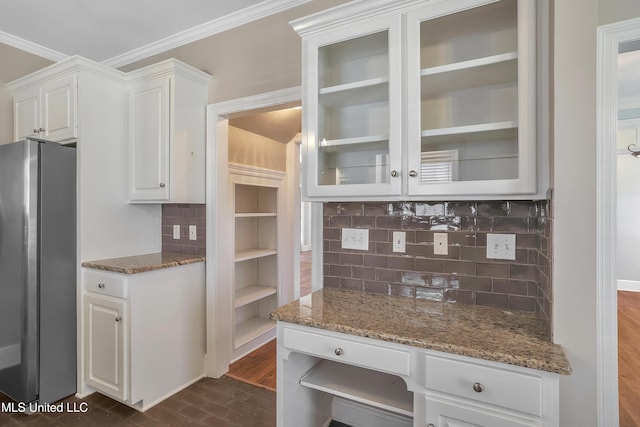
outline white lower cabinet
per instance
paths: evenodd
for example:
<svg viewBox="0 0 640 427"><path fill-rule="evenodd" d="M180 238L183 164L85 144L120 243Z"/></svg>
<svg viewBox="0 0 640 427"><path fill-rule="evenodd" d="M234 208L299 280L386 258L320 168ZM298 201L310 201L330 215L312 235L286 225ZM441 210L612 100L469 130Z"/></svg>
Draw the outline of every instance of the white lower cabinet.
<svg viewBox="0 0 640 427"><path fill-rule="evenodd" d="M282 322L278 322L277 411L277 426L282 427L321 427L334 420L353 426L382 427L396 426L435 427L491 427L558 426L558 378L557 374L440 352Z"/></svg>
<svg viewBox="0 0 640 427"><path fill-rule="evenodd" d="M204 262L129 275L112 273L88 269L84 269L83 320L84 379L87 384L101 392L141 411L145 410L198 380L204 376L205 337L205 295Z"/></svg>
<svg viewBox="0 0 640 427"><path fill-rule="evenodd" d="M85 310L85 326L86 334L85 338L86 378L88 384L123 400L127 400L127 387L125 383L126 376L124 371L125 349L124 325L125 321L123 316L126 310L126 301L121 299L87 293L84 298Z"/></svg>

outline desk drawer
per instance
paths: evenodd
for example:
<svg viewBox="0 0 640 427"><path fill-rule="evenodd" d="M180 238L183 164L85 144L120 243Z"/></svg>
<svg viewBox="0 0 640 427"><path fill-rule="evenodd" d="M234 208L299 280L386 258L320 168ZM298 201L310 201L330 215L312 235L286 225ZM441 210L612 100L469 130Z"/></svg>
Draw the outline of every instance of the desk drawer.
<svg viewBox="0 0 640 427"><path fill-rule="evenodd" d="M125 278L117 275L99 272L94 270L86 270L84 275L85 281L85 287L86 291L126 299L127 297L127 290Z"/></svg>
<svg viewBox="0 0 640 427"><path fill-rule="evenodd" d="M435 356L426 355L426 371L425 385L429 389L510 409L538 416L542 416L541 399L541 390L542 382L540 377L515 372L447 359Z"/></svg>
<svg viewBox="0 0 640 427"><path fill-rule="evenodd" d="M406 376L410 375L410 352L369 344L353 341L324 334L301 331L293 329L283 328L283 345L288 349L316 356L327 359L373 369Z"/></svg>

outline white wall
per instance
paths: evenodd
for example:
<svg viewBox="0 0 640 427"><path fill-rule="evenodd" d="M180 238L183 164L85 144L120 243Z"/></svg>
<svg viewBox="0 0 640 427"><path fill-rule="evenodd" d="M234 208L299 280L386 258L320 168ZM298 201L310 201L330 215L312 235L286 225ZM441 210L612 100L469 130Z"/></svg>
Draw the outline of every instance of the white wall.
<svg viewBox="0 0 640 427"><path fill-rule="evenodd" d="M603 25L615 22L623 21L629 19L640 16L640 2L637 0L597 0L598 4L598 25Z"/></svg>
<svg viewBox="0 0 640 427"><path fill-rule="evenodd" d="M286 145L275 140L229 125L229 162L282 171L286 172Z"/></svg>
<svg viewBox="0 0 640 427"><path fill-rule="evenodd" d="M596 426L597 415L596 344L596 245L595 233L596 181L595 155L596 151L596 35L598 4L597 0L563 0L554 2L554 51L554 198L553 317L554 340L563 346L574 370L572 375L560 377L560 425L564 427Z"/></svg>

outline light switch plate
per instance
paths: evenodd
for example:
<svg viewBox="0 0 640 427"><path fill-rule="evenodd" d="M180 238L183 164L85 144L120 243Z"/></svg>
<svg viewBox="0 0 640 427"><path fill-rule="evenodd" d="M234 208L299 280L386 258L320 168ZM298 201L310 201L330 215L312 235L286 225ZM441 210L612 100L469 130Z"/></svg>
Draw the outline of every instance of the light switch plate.
<svg viewBox="0 0 640 427"><path fill-rule="evenodd" d="M448 255L448 233L434 233L434 255Z"/></svg>
<svg viewBox="0 0 640 427"><path fill-rule="evenodd" d="M345 249L368 250L369 246L369 229L362 229L342 228L342 243L341 247Z"/></svg>
<svg viewBox="0 0 640 427"><path fill-rule="evenodd" d="M487 236L487 246L486 257L490 259L494 259L515 260L516 238L515 234L497 234L489 233Z"/></svg>
<svg viewBox="0 0 640 427"><path fill-rule="evenodd" d="M197 231L196 225L189 225L189 240L197 240Z"/></svg>
<svg viewBox="0 0 640 427"><path fill-rule="evenodd" d="M402 253L406 252L406 232L394 231L393 234L393 252L397 252Z"/></svg>
<svg viewBox="0 0 640 427"><path fill-rule="evenodd" d="M173 225L173 239L178 240L180 239L180 225Z"/></svg>

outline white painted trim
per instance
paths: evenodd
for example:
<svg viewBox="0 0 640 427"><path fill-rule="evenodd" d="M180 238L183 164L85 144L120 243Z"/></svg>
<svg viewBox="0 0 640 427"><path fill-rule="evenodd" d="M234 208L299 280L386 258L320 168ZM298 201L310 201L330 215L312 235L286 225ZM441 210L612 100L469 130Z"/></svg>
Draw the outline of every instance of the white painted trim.
<svg viewBox="0 0 640 427"><path fill-rule="evenodd" d="M293 256L290 261L292 264L287 269L293 273L292 292L283 296L283 302L286 303L300 298L300 263L301 241L301 227L302 217L301 213L300 174L300 154L302 138L301 133L297 133L287 144L286 149L286 169L288 172L285 180L285 189L287 196L287 210L293 217L293 227L287 227L289 243L293 248Z"/></svg>
<svg viewBox="0 0 640 427"><path fill-rule="evenodd" d="M103 64L116 68L121 67L146 58L187 44L240 26L278 13L306 3L311 0L265 0L260 3L204 23L124 53L103 61Z"/></svg>
<svg viewBox="0 0 640 427"><path fill-rule="evenodd" d="M32 54L57 62L67 59L70 56L57 51L32 42L13 35L2 31L0 31L0 42L11 46Z"/></svg>
<svg viewBox="0 0 640 427"><path fill-rule="evenodd" d="M597 176L597 192L596 196L597 216L596 220L597 280L596 320L597 358L597 425L602 427L619 426L618 398L617 357L618 345L617 330L616 270L615 266L616 254L616 148L616 135L618 100L617 61L619 44L627 41L640 39L640 18L597 27L597 154L596 164Z"/></svg>
<svg viewBox="0 0 640 427"><path fill-rule="evenodd" d="M640 281L624 280L618 279L617 282L617 290L619 291L623 291L640 292Z"/></svg>
<svg viewBox="0 0 640 427"><path fill-rule="evenodd" d="M226 118L246 112L282 105L286 107L288 105L295 106L301 103L302 90L301 86L250 96L208 105L208 112Z"/></svg>
<svg viewBox="0 0 640 427"><path fill-rule="evenodd" d="M233 237L225 227L225 219L229 174L228 149L228 117L252 111L300 105L302 91L300 86L207 105L207 131L206 202L207 233L207 241L212 242L207 245L206 283L207 351L205 362L206 376L211 377L220 377L227 372L230 360L230 354L224 355L222 351L227 352L231 347L233 338L228 324L233 314L231 306L227 307L223 303L229 299L217 294L218 286L228 286L231 280L227 272L229 269L225 262L234 262L229 259L228 243ZM227 325L222 324L226 318Z"/></svg>
<svg viewBox="0 0 640 427"><path fill-rule="evenodd" d="M640 96L631 96L627 97L621 98L619 100L618 106L619 104L619 110L624 110L631 109L640 108Z"/></svg>
<svg viewBox="0 0 640 427"><path fill-rule="evenodd" d="M20 364L21 356L21 350L20 343L17 343L0 348L0 370L1 370Z"/></svg>
<svg viewBox="0 0 640 427"><path fill-rule="evenodd" d="M311 237L312 257L311 288L312 292L319 290L323 288L323 203L315 202L311 204Z"/></svg>

